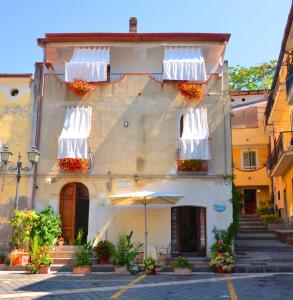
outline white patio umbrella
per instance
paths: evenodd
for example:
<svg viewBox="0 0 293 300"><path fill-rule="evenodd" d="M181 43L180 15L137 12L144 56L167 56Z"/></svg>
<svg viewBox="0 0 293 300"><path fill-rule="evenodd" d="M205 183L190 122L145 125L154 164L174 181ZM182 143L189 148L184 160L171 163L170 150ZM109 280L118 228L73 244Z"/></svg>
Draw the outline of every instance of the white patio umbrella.
<svg viewBox="0 0 293 300"><path fill-rule="evenodd" d="M171 205L175 204L178 200L182 198L183 196L175 194L158 192L144 191L136 192L122 194L118 194L110 196L109 197L112 205L144 205L145 233L144 232L145 238L145 249L144 254L147 259L147 237L148 233L147 228L147 205L155 205L164 204Z"/></svg>

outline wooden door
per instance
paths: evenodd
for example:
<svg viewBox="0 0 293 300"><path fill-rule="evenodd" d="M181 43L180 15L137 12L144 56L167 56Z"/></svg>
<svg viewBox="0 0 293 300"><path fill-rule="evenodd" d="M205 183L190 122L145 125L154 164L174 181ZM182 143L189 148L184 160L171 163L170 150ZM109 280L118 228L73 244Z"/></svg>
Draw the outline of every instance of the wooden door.
<svg viewBox="0 0 293 300"><path fill-rule="evenodd" d="M244 208L245 214L256 214L257 205L256 194L256 189L244 189Z"/></svg>
<svg viewBox="0 0 293 300"><path fill-rule="evenodd" d="M60 213L62 224L62 234L65 240L68 242L74 239L75 233L75 223L76 201L76 185L75 183L71 183L64 186L61 191L60 198Z"/></svg>

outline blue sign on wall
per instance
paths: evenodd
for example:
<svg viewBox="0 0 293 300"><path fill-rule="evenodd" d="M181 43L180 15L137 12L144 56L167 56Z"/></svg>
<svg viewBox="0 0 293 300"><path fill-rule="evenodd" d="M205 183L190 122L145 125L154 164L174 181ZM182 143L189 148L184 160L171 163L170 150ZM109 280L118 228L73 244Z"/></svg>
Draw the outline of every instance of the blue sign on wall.
<svg viewBox="0 0 293 300"><path fill-rule="evenodd" d="M213 205L214 210L217 212L221 212L225 211L226 207L226 205L224 201L215 201Z"/></svg>

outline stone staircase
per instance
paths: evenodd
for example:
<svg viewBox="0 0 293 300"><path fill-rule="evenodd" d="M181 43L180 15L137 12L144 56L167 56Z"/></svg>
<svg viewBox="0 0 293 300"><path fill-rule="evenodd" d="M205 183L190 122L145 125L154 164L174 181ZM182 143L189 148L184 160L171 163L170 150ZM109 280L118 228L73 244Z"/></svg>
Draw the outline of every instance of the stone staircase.
<svg viewBox="0 0 293 300"><path fill-rule="evenodd" d="M257 216L241 216L239 229L235 241L236 265L236 272L293 272L293 247L282 243L278 240L278 236L272 231L268 230Z"/></svg>
<svg viewBox="0 0 293 300"><path fill-rule="evenodd" d="M192 271L195 272L212 272L211 267L210 269L209 263L210 259L207 257L188 257L188 261L192 263L193 265ZM173 271L172 264L176 259L176 257L173 258L173 257L166 260L163 272L171 272Z"/></svg>

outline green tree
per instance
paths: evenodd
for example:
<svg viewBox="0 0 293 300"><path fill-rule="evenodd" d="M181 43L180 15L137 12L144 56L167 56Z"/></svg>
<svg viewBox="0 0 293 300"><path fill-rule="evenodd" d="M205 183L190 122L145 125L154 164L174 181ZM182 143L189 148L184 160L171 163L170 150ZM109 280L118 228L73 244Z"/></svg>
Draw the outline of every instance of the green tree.
<svg viewBox="0 0 293 300"><path fill-rule="evenodd" d="M248 67L245 67L238 65L229 68L229 87L230 91L247 90L270 89L271 87L276 66L276 60L272 60L267 63L264 63L260 65Z"/></svg>

